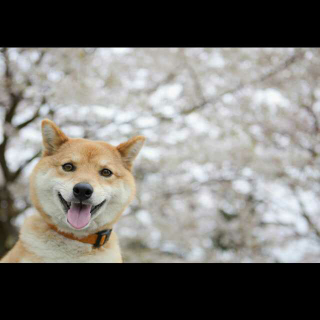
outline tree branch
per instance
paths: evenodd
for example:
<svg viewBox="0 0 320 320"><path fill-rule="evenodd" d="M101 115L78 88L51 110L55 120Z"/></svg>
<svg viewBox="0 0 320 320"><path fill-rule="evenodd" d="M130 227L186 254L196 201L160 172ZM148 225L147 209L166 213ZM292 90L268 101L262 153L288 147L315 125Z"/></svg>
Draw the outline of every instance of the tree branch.
<svg viewBox="0 0 320 320"><path fill-rule="evenodd" d="M216 103L224 96L228 94L234 94L239 91L246 87L251 86L263 82L272 77L276 75L282 71L286 69L293 64L300 58L304 55L304 51L299 51L288 58L270 71L265 74L258 77L246 83L240 84L233 88L227 90L212 98L204 100L199 104L189 109L182 112L183 115L187 115L193 112L203 108L208 104Z"/></svg>
<svg viewBox="0 0 320 320"><path fill-rule="evenodd" d="M19 168L18 170L14 172L11 176L11 181L15 181L20 175L25 167L35 159L41 155L41 150L39 151L30 158L23 163Z"/></svg>
<svg viewBox="0 0 320 320"><path fill-rule="evenodd" d="M320 239L320 231L311 218L307 213L306 207L305 206L295 186L291 185L290 187L298 202L302 216L304 217L310 229L314 232L316 236Z"/></svg>
<svg viewBox="0 0 320 320"><path fill-rule="evenodd" d="M1 168L6 181L9 181L11 176L11 173L8 167L5 157L5 152L8 140L8 137L4 134L2 143L0 145L0 166Z"/></svg>
<svg viewBox="0 0 320 320"><path fill-rule="evenodd" d="M43 105L47 102L46 97L43 97L40 105L37 109L33 116L28 120L16 126L15 128L19 130L25 127L31 123L36 119L39 117L40 113L40 111Z"/></svg>

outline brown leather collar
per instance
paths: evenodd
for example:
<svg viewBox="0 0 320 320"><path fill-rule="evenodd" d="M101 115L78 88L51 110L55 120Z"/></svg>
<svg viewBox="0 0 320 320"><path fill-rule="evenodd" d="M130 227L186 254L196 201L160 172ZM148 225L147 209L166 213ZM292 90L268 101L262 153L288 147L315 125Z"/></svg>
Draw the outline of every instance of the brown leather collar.
<svg viewBox="0 0 320 320"><path fill-rule="evenodd" d="M61 231L54 225L49 224L49 227L53 230L67 238L70 239L78 241L84 243L92 244L95 248L99 248L105 244L109 239L112 231L112 229L109 229L103 230L97 233L89 235L89 236L82 238L78 238L76 237L72 234Z"/></svg>

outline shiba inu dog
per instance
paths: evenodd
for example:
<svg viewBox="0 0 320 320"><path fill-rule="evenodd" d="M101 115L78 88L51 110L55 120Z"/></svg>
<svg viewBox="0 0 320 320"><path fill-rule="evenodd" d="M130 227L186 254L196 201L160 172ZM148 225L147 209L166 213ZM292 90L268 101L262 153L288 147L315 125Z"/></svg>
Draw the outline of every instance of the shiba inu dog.
<svg viewBox="0 0 320 320"><path fill-rule="evenodd" d="M0 262L122 262L121 254L116 234L111 229L122 213L135 196L135 182L131 171L133 162L144 144L145 139L142 135L135 137L116 147L101 141L92 141L80 138L76 139L67 137L52 121L45 119L42 123L43 151L42 157L32 172L30 182L30 194L32 202L36 210L35 214L27 217L21 229L19 241Z"/></svg>

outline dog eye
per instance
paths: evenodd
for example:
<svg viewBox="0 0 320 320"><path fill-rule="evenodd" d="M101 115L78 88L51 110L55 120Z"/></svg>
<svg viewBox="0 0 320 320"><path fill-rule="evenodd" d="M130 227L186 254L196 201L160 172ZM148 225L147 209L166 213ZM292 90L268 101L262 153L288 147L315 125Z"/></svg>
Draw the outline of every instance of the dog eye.
<svg viewBox="0 0 320 320"><path fill-rule="evenodd" d="M70 163L67 163L62 166L64 171L71 172L69 171L74 171L75 169L74 165Z"/></svg>
<svg viewBox="0 0 320 320"><path fill-rule="evenodd" d="M105 177L110 177L113 173L108 169L104 169L102 170L101 170L100 174Z"/></svg>

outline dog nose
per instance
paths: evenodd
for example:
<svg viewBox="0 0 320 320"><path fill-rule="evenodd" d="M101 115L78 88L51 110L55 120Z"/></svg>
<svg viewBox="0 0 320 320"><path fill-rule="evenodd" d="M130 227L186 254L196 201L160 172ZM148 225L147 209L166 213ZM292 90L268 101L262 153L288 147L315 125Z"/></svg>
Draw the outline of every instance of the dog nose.
<svg viewBox="0 0 320 320"><path fill-rule="evenodd" d="M88 200L91 196L93 193L93 188L90 184L86 183L79 183L75 185L73 189L73 193L76 198L81 201Z"/></svg>

